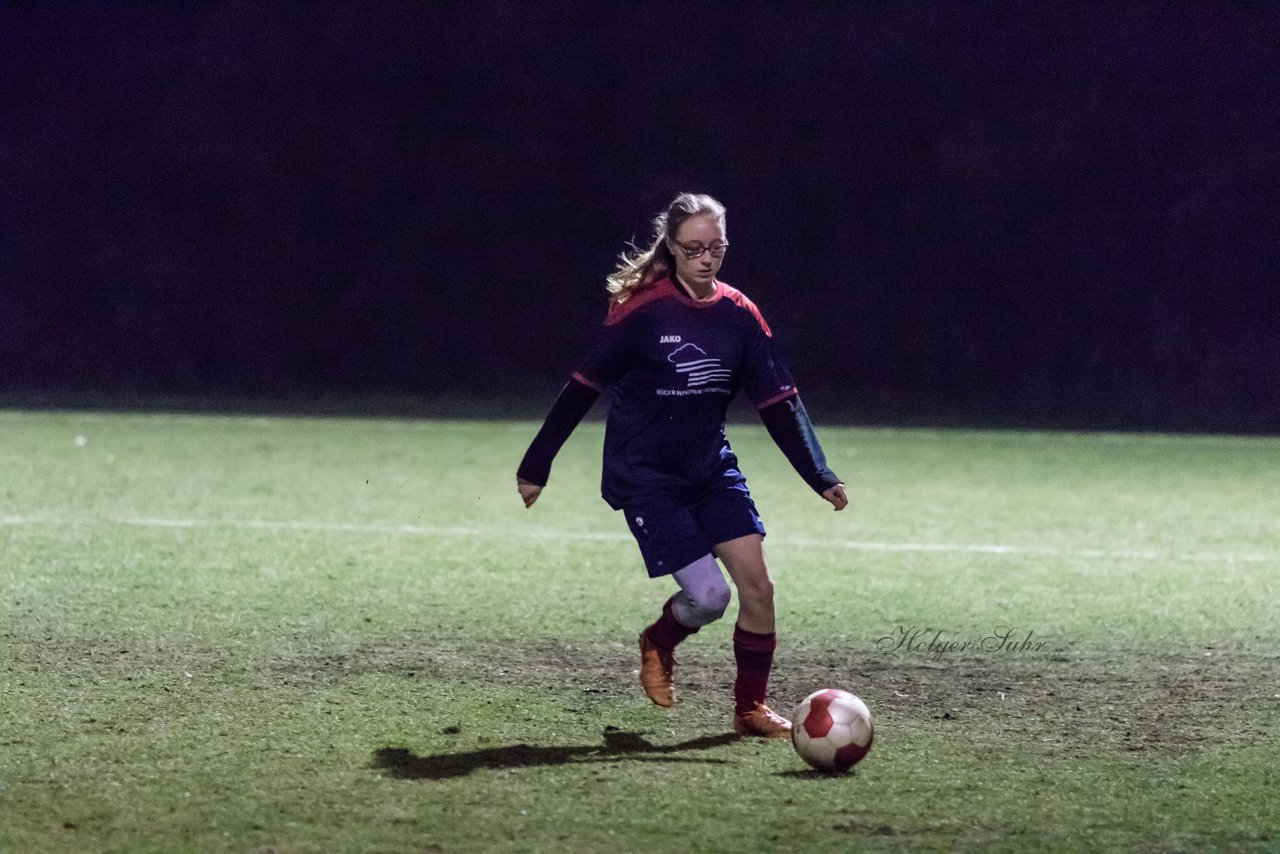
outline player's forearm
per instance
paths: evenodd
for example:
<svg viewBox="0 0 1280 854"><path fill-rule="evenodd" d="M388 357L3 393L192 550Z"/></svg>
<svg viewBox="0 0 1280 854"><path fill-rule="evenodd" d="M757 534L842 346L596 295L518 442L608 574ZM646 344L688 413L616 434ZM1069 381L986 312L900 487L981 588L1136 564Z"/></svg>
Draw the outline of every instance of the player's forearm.
<svg viewBox="0 0 1280 854"><path fill-rule="evenodd" d="M814 491L820 494L841 481L830 469L803 404L797 394L759 410L760 416L770 435L796 471Z"/></svg>
<svg viewBox="0 0 1280 854"><path fill-rule="evenodd" d="M539 486L546 486L554 457L599 396L600 392L571 378L564 386L523 458L517 471L517 476Z"/></svg>

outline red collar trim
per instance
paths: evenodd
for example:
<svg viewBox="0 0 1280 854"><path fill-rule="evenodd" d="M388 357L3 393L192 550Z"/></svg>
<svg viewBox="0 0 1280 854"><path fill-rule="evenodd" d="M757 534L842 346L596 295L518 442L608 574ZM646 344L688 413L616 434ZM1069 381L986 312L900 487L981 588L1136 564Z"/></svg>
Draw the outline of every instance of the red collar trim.
<svg viewBox="0 0 1280 854"><path fill-rule="evenodd" d="M719 301L725 295L725 285L718 278L714 280L715 291L711 296L705 299L695 299L690 296L676 279L675 275L671 274L667 277L666 281L676 298L687 305L698 308L707 308Z"/></svg>

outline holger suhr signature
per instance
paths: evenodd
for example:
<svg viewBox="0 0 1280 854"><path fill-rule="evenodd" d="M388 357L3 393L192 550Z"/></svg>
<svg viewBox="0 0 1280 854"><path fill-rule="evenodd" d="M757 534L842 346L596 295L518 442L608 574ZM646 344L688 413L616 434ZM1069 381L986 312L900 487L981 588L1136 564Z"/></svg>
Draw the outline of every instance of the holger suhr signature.
<svg viewBox="0 0 1280 854"><path fill-rule="evenodd" d="M900 625L890 634L876 640L876 647L879 651L918 654L936 661L948 654L961 653L993 653L1040 652L1049 646L1047 641L1032 640L1034 632L1028 629L1023 635L1017 626L997 626L991 634L979 639L958 639L959 633L926 627Z"/></svg>

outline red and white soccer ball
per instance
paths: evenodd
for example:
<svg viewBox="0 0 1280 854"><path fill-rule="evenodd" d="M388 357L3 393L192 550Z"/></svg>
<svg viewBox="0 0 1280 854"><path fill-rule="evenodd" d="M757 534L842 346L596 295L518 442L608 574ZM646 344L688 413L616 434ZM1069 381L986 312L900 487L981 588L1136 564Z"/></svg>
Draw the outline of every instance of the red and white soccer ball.
<svg viewBox="0 0 1280 854"><path fill-rule="evenodd" d="M828 772L843 773L862 759L870 749L874 735L874 723L869 709L861 699L853 694L839 689L826 688L812 693L796 706L793 717L792 741L796 751L807 763L817 769Z"/></svg>

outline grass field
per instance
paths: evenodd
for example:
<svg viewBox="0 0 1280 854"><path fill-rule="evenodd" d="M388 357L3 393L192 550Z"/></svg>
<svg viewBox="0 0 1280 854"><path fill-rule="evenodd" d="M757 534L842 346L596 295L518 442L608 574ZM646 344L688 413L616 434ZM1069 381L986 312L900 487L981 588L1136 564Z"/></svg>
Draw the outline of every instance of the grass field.
<svg viewBox="0 0 1280 854"><path fill-rule="evenodd" d="M730 737L731 618L705 629L682 646L678 706L665 711L648 704L635 682L635 638L670 590L646 578L624 524L598 497L600 424L585 423L564 449L539 504L526 512L514 490L514 467L537 426L529 422L330 420L0 411L0 851L905 850L1280 850L1280 440L1261 438L819 429L833 466L847 480L852 506L838 515L806 489L758 425L729 427L770 532L766 545L778 591L779 644L770 694L780 710L821 686L847 687L868 701L879 728L872 754L845 778L810 773L787 744ZM901 635L960 644L1001 634L1013 630L1002 649L892 649Z"/></svg>

